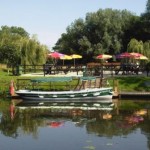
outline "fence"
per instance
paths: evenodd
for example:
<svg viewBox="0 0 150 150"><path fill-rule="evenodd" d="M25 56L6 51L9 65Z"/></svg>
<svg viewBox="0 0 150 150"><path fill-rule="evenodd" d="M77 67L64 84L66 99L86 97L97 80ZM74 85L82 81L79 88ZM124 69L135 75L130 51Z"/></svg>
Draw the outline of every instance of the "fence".
<svg viewBox="0 0 150 150"><path fill-rule="evenodd" d="M118 74L127 75L135 74L138 75L140 71L141 72L142 72L146 71L145 66L141 65L130 64L112 63L89 63L85 65L81 64L77 65L54 65L50 64L38 65L21 65L16 67L16 71L15 74L17 75L21 75L22 73L26 74L27 73L36 73L43 72L43 74L44 76L48 74L57 74L61 73L66 74L69 72L77 72L77 76L80 71L84 72L83 73L83 75L98 76L104 77L103 76L103 74L106 73L112 76L115 75L120 75Z"/></svg>

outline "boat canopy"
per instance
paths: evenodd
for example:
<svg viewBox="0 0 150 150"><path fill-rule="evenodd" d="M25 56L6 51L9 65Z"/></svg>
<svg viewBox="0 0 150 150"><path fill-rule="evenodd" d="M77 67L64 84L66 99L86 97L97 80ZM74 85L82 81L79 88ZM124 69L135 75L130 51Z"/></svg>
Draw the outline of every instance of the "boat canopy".
<svg viewBox="0 0 150 150"><path fill-rule="evenodd" d="M69 82L73 80L73 78L71 77L53 77L49 78L41 78L31 79L31 82L39 83L42 82ZM96 77L90 76L82 76L84 77L80 77L78 78L82 81L85 81L96 80Z"/></svg>
<svg viewBox="0 0 150 150"><path fill-rule="evenodd" d="M83 81L85 81L96 80L96 77L90 76L84 76L79 78Z"/></svg>
<svg viewBox="0 0 150 150"><path fill-rule="evenodd" d="M35 83L44 82L68 82L72 81L72 77L54 77L50 78L41 78L31 79L31 82L37 82Z"/></svg>

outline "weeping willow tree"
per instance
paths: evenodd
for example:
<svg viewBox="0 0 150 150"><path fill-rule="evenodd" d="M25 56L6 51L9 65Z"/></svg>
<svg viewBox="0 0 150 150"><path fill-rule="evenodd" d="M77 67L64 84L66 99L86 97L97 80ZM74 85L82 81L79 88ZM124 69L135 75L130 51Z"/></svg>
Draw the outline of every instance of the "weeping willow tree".
<svg viewBox="0 0 150 150"><path fill-rule="evenodd" d="M144 55L150 59L150 41L147 41L143 43L142 41L139 41L135 39L131 39L128 45L127 50L129 52L135 52L140 53Z"/></svg>
<svg viewBox="0 0 150 150"><path fill-rule="evenodd" d="M130 52L134 52L142 54L148 58L148 60L143 60L139 63L143 65L147 64L147 63L150 59L150 41L147 41L143 43L142 41L139 41L135 39L131 39L127 47L127 51ZM131 61L135 62L137 60L133 59Z"/></svg>
<svg viewBox="0 0 150 150"><path fill-rule="evenodd" d="M127 51L130 52L135 52L143 54L145 53L144 50L143 46L143 42L141 41L135 40L137 39L131 39L127 47Z"/></svg>
<svg viewBox="0 0 150 150"><path fill-rule="evenodd" d="M147 56L149 59L150 61L150 40L149 40L145 42L144 43L143 48L144 46L144 50L145 54L144 52L145 56Z"/></svg>
<svg viewBox="0 0 150 150"><path fill-rule="evenodd" d="M34 39L24 39L22 44L21 53L21 64L24 65L39 65L44 63L46 58L46 54L48 50L46 46L42 45L40 45L40 43Z"/></svg>
<svg viewBox="0 0 150 150"><path fill-rule="evenodd" d="M4 63L12 67L14 67L17 65L37 65L45 63L46 57L46 56L48 49L45 45L41 45L36 38L32 37L33 38L30 38L25 30L21 28L16 27L12 27L2 26L0 32L0 63Z"/></svg>

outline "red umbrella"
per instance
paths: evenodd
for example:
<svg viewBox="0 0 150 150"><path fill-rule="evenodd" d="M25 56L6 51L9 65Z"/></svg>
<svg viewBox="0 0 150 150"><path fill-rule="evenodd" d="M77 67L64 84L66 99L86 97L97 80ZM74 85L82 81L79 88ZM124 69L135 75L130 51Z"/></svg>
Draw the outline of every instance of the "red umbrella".
<svg viewBox="0 0 150 150"><path fill-rule="evenodd" d="M126 52L116 55L116 58L131 58L132 56L130 53Z"/></svg>
<svg viewBox="0 0 150 150"><path fill-rule="evenodd" d="M130 55L136 58L144 55L141 54L136 52L133 52L129 54L132 54Z"/></svg>
<svg viewBox="0 0 150 150"><path fill-rule="evenodd" d="M48 57L54 58L57 59L61 58L64 54L57 52L53 52L49 54L48 53Z"/></svg>
<svg viewBox="0 0 150 150"><path fill-rule="evenodd" d="M112 56L107 54L101 54L96 57L98 59L108 59L112 58Z"/></svg>
<svg viewBox="0 0 150 150"><path fill-rule="evenodd" d="M63 55L64 57L64 54L57 52L53 52L49 54L48 53L48 57L50 57L54 59L53 64L56 65L57 61L57 59L60 59Z"/></svg>

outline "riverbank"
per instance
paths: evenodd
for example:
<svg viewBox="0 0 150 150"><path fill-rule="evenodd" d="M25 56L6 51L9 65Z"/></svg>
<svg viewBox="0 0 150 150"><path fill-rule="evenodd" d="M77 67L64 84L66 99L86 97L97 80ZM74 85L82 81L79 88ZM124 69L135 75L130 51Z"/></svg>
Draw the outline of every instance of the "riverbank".
<svg viewBox="0 0 150 150"><path fill-rule="evenodd" d="M109 73L106 72L103 77L108 79L109 86L113 86L114 79L118 81L117 89L118 88L117 94L115 92L115 98L118 93L118 96L120 93L121 97L124 97L126 95L127 98L128 96L128 95L133 97L135 93L138 97L139 95L139 93L149 93L147 94L149 97L150 87L150 77L147 77L146 74L132 75L118 75L110 76ZM23 74L20 76L14 76L10 75L6 72L2 71L0 71L0 77L1 75L0 82L1 86L0 87L0 92L7 91L9 90L10 81L13 80L16 84L17 80L18 79L28 79L33 78L44 77L44 74L42 73ZM62 73L54 75L46 75L45 78L47 77L50 78L48 77L67 76L83 76L83 72L78 72L78 75L77 72L69 72L68 74L64 74Z"/></svg>

